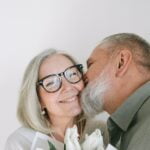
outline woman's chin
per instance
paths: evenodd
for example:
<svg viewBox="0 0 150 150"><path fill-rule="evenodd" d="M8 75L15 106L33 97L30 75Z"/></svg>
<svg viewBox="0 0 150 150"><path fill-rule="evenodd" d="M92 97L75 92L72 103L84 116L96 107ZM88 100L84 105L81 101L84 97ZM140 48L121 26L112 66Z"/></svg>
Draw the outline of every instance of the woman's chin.
<svg viewBox="0 0 150 150"><path fill-rule="evenodd" d="M81 107L77 108L75 108L71 110L70 115L70 116L75 117L79 115L82 111Z"/></svg>

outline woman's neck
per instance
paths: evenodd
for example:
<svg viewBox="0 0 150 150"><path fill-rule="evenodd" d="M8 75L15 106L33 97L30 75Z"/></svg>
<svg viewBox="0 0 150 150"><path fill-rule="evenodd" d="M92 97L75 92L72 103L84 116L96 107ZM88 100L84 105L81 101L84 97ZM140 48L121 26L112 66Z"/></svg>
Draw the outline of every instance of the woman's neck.
<svg viewBox="0 0 150 150"><path fill-rule="evenodd" d="M73 127L74 121L74 119L72 118L59 118L61 117L57 118L56 117L54 118L51 117L52 130L54 131L52 134L56 140L63 142L64 142L65 133L67 128L69 128Z"/></svg>

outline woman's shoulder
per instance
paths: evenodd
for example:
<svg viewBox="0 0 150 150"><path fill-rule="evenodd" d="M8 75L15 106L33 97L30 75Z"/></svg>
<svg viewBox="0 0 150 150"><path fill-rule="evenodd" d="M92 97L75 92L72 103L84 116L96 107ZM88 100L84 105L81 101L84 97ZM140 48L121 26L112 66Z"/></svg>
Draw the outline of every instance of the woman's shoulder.
<svg viewBox="0 0 150 150"><path fill-rule="evenodd" d="M25 147L26 149L30 149L29 148L31 145L33 140L36 133L37 132L33 130L33 129L25 127L21 127L19 128L12 133L8 138L6 142L5 147L6 150L10 149L14 149L13 148L17 150L18 149L20 148L18 147Z"/></svg>
<svg viewBox="0 0 150 150"><path fill-rule="evenodd" d="M29 140L29 141L33 139L36 133L36 131L30 128L25 127L21 127L17 129L7 138L10 139L15 139L19 140L20 138L23 139Z"/></svg>
<svg viewBox="0 0 150 150"><path fill-rule="evenodd" d="M24 127L21 127L16 130L9 136L5 145L5 150L24 150L22 149L28 150L32 150L37 148L41 148L45 150L49 150L49 143L53 144L56 148L56 149L61 150L64 148L64 144L56 140L54 140L49 136L41 132L33 130L33 129L28 128Z"/></svg>

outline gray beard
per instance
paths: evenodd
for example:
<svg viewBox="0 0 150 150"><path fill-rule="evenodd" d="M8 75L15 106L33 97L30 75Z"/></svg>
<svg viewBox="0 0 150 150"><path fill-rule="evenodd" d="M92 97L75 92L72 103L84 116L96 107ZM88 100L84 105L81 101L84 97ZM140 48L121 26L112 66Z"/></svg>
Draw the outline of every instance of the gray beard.
<svg viewBox="0 0 150 150"><path fill-rule="evenodd" d="M100 76L93 81L89 83L83 91L81 97L81 105L84 112L87 117L92 117L99 114L100 113L104 111L104 94L110 86L110 80L108 74L108 73L103 72Z"/></svg>

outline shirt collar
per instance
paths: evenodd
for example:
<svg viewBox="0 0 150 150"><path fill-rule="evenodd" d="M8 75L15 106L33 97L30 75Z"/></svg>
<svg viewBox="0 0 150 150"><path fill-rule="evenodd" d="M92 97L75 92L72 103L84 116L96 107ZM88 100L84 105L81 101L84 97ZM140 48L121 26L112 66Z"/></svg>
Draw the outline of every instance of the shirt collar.
<svg viewBox="0 0 150 150"><path fill-rule="evenodd" d="M139 88L129 97L128 98L112 115L109 117L124 131L126 131L128 128L133 119L137 112L150 95L150 82L148 82Z"/></svg>

